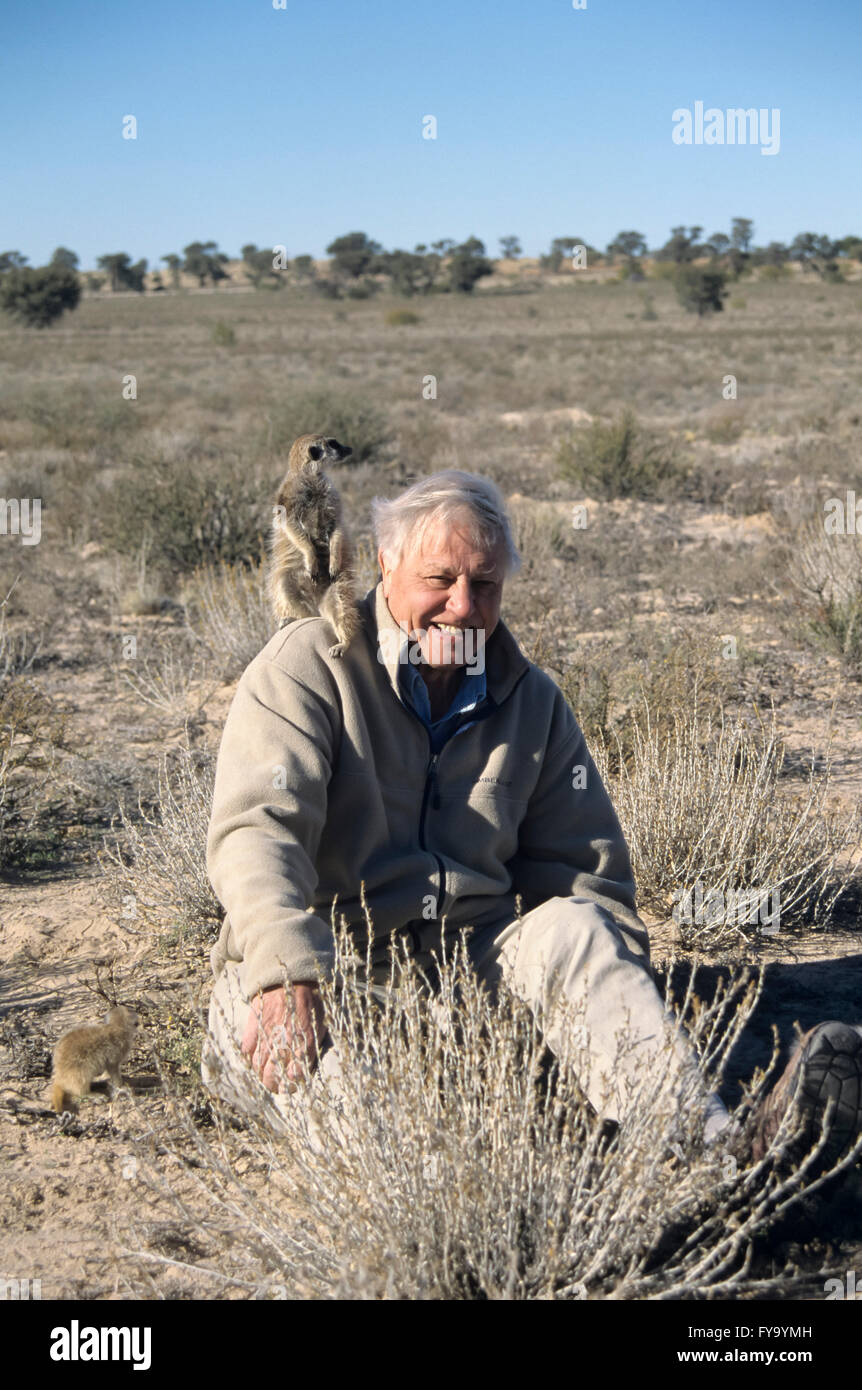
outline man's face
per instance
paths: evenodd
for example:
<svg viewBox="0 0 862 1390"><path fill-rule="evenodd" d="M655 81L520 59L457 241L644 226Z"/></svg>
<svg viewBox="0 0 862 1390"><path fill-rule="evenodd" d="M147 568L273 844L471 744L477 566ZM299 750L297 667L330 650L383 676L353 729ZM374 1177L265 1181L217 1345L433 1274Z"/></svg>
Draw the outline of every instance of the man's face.
<svg viewBox="0 0 862 1390"><path fill-rule="evenodd" d="M423 661L435 669L462 665L478 647L491 636L499 621L505 566L505 551L502 545L490 550L476 549L466 530L434 524L425 531L417 547L406 549L398 566L390 567L379 552L384 595L393 618L420 642ZM448 628L474 633L472 642L444 630Z"/></svg>

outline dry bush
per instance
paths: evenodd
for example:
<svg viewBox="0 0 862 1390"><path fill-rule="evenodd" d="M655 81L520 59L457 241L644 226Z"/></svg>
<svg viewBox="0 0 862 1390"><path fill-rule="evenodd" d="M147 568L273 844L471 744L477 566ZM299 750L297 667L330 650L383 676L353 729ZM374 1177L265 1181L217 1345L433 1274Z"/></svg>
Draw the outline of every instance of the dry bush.
<svg viewBox="0 0 862 1390"><path fill-rule="evenodd" d="M534 574L543 575L547 573L553 559L558 558L563 554L570 539L569 534L572 528L570 516L562 515L559 507L552 503L539 503L526 498L510 501L507 508L511 519L513 538L522 561L521 569L517 573L523 578Z"/></svg>
<svg viewBox="0 0 862 1390"><path fill-rule="evenodd" d="M668 731L678 710L690 710L695 703L701 711L718 715L725 704L740 693L739 680L750 654L742 642L738 643L736 660L725 659L722 652L727 639L720 624L706 625L700 622L691 626L681 626L678 631L662 639L660 633L648 632L640 639L646 643L646 653L640 664L636 704L629 712L636 720L644 702L648 705L654 726Z"/></svg>
<svg viewBox="0 0 862 1390"><path fill-rule="evenodd" d="M678 498L736 517L750 516L767 510L771 499L772 481L763 465L751 466L740 446L732 455L722 455L695 445L691 469L678 491ZM750 454L758 452L757 445L751 444L746 452Z"/></svg>
<svg viewBox="0 0 862 1390"><path fill-rule="evenodd" d="M421 316L409 309L403 308L394 308L387 311L384 316L384 321L387 327L409 326L416 325L422 322Z"/></svg>
<svg viewBox="0 0 862 1390"><path fill-rule="evenodd" d="M157 614L164 610L167 601L164 595L165 586L160 575L152 570L150 564L153 545L152 532L146 531L141 537L134 559L116 554L112 558L112 571L109 583L115 625L119 625L121 616L129 614L137 616Z"/></svg>
<svg viewBox="0 0 862 1390"><path fill-rule="evenodd" d="M236 333L232 326L219 319L212 327L210 336L213 343L218 346L225 347L232 347L236 345Z"/></svg>
<svg viewBox="0 0 862 1390"><path fill-rule="evenodd" d="M567 662L559 679L560 686L584 734L591 750L598 739L613 739L613 727L617 706L619 661L615 662L607 646L587 651L577 659Z"/></svg>
<svg viewBox="0 0 862 1390"><path fill-rule="evenodd" d="M457 457L453 440L453 430L450 423L438 415L414 410L403 417L398 424L394 447L394 454L404 473L411 479L453 464ZM379 470L375 472L376 491L380 489Z"/></svg>
<svg viewBox="0 0 862 1390"><path fill-rule="evenodd" d="M380 461L391 442L392 432L386 416L369 398L368 393L347 392L340 390L310 388L272 407L266 416L266 423L259 440L259 445L270 453L286 457L294 440L304 433L323 433L336 437L354 451L344 466Z"/></svg>
<svg viewBox="0 0 862 1390"><path fill-rule="evenodd" d="M574 430L557 445L556 467L562 478L584 488L589 495L605 500L633 497L651 501L663 499L678 493L688 474L688 468L680 461L672 444L660 440L641 426L631 410L624 410L615 422L594 421L587 429Z"/></svg>
<svg viewBox="0 0 862 1390"><path fill-rule="evenodd" d="M634 755L637 725L646 717L659 735L668 735L679 712L689 710L694 700L702 713L718 717L723 706L739 694L739 677L745 665L745 648L735 663L721 657L723 638L719 628L683 627L669 636L648 629L627 633L623 643L605 640L564 661L557 680L592 748L594 740L604 742L606 767L615 774L622 762L630 765ZM545 651L541 644L532 659L544 664Z"/></svg>
<svg viewBox="0 0 862 1390"><path fill-rule="evenodd" d="M45 634L36 632L31 627L22 632L14 633L10 630L7 615L10 600L15 587L14 581L0 604L0 690L14 680L28 674L40 652Z"/></svg>
<svg viewBox="0 0 862 1390"><path fill-rule="evenodd" d="M785 753L776 733L774 710L770 726L753 731L738 717L702 709L695 686L690 704L673 706L669 729L654 725L649 704L632 727L633 751L628 761L619 748L612 768L609 758L610 745L600 737L593 750L600 774L606 782L630 848L640 901L652 912L677 919L684 942L712 947L754 936L776 909L783 925L823 925L830 920L837 899L858 880L858 869L838 865L846 846L855 844L862 826L862 801L849 819L827 807L831 768L816 774L813 763L805 791L793 794L779 784ZM701 894L700 920L685 921L686 892Z"/></svg>
<svg viewBox="0 0 862 1390"><path fill-rule="evenodd" d="M44 701L30 683L13 680L0 684L0 871L14 867L26 853L27 842L44 804L45 771L50 769L50 736L47 728L48 714Z"/></svg>
<svg viewBox="0 0 862 1390"><path fill-rule="evenodd" d="M115 663L113 668L116 679L130 688L140 700L154 708L173 724L182 725L196 718L220 682L220 673L213 678L213 659L198 646L192 646L174 637L167 640L153 640L133 660L124 659Z"/></svg>
<svg viewBox="0 0 862 1390"><path fill-rule="evenodd" d="M193 633L206 647L213 659L223 664L223 674L228 678L241 672L271 638L277 626L272 616L266 590L264 564L250 567L221 563L197 568L184 588L188 625Z"/></svg>
<svg viewBox="0 0 862 1390"><path fill-rule="evenodd" d="M118 398L118 389L112 383L109 390L97 391L76 381L63 384L52 384L24 394L15 407L15 415L30 422L39 440L64 449L80 450L122 441L139 428L141 417L139 404Z"/></svg>
<svg viewBox="0 0 862 1390"><path fill-rule="evenodd" d="M702 429L706 439L715 444L731 444L737 441L745 431L748 424L745 411L737 402L725 404L723 408L712 410L702 422Z"/></svg>
<svg viewBox="0 0 862 1390"><path fill-rule="evenodd" d="M788 548L789 575L797 591L817 605L809 619L811 631L850 665L862 665L862 535L849 529L855 518L849 520L847 535L826 533L823 515L811 518L797 528L792 546Z"/></svg>
<svg viewBox="0 0 862 1390"><path fill-rule="evenodd" d="M241 1136L214 1101L215 1134L200 1127L188 1107L176 1099L169 1151L178 1159L176 1176L144 1161L138 1175L159 1196L165 1219L129 1221L120 1235L133 1290L140 1297L155 1266L181 1272L195 1295L265 1299L654 1299L774 1295L793 1286L791 1272L772 1250L762 1278L750 1272L754 1241L819 1185L809 1179L822 1147L817 1146L794 1177L782 1178L771 1163L779 1146L793 1136L786 1125L764 1161L740 1168L729 1151L701 1144L702 1118L691 1097L706 1084L714 1088L757 1000L757 987L741 977L723 986L709 1006L688 993L680 1008L700 1057L686 1094L671 1092L663 1065L653 1066L627 1100L615 1136L590 1114L575 1080L580 1054L575 1041L558 1060L547 1054L529 1011L502 988L493 1000L466 964L462 938L439 965L439 986L432 1002L410 957L393 953L388 982L366 989L370 960L360 967L343 929L337 933L335 979L323 988L329 1026L344 1072L337 1093L316 1075L277 1106L249 1071L247 1101L253 1112ZM759 1073L738 1117L763 1093L764 1077Z"/></svg>
<svg viewBox="0 0 862 1390"><path fill-rule="evenodd" d="M173 457L143 453L132 458L124 476L103 492L98 512L102 540L122 553L137 557L146 542L154 569L163 574L181 575L215 560L252 563L261 560L270 511L271 480L260 467L241 459L221 456L211 459L200 457L181 464Z"/></svg>
<svg viewBox="0 0 862 1390"><path fill-rule="evenodd" d="M62 802L59 784L54 777L56 751L63 738L64 720L31 681L13 680L0 687L0 871L23 867L54 855L59 828L54 822L54 813L60 810Z"/></svg>
<svg viewBox="0 0 862 1390"><path fill-rule="evenodd" d="M159 760L155 805L145 805L139 800L139 818L132 818L122 806L119 813L121 831L99 858L128 919L141 921L148 927L198 937L215 936L223 915L206 873L206 840L212 801L215 761L213 755L185 748L177 751L173 765L167 754Z"/></svg>

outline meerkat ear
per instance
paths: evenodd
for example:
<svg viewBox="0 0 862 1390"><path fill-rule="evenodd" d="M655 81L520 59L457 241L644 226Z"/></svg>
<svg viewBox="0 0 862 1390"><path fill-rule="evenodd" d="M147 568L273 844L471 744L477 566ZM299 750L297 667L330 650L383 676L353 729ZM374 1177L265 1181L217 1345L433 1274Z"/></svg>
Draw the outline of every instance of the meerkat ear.
<svg viewBox="0 0 862 1390"><path fill-rule="evenodd" d="M318 461L323 457L323 451L318 445L311 445L308 450L309 456L313 460Z"/></svg>

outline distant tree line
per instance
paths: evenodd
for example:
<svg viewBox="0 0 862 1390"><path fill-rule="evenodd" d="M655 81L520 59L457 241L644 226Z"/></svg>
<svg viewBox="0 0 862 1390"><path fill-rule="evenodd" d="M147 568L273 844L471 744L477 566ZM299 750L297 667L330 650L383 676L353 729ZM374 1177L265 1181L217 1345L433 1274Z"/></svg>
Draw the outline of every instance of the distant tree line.
<svg viewBox="0 0 862 1390"><path fill-rule="evenodd" d="M652 254L656 262L668 264L680 300L687 309L700 315L722 310L728 277L736 279L757 268L768 267L780 275L789 263L797 263L806 271L819 273L826 281L840 282L843 278L840 260L862 260L862 238L852 234L836 241L825 235L808 232L798 234L790 244L774 241L763 247L753 246L754 224L750 218L734 217L731 223L730 236L719 231L704 239L702 226L674 226L667 242ZM621 232L607 248L608 255L624 259L630 276L637 279L642 274L640 263L647 253L646 243L639 232Z"/></svg>
<svg viewBox="0 0 862 1390"><path fill-rule="evenodd" d="M618 265L623 278L643 278L646 257L665 264L685 307L702 314L721 309L726 283L762 266L781 274L791 262L832 282L842 280L842 262L862 261L862 237L849 235L837 240L811 232L800 233L788 244L774 241L763 247L754 245L754 221L735 216L728 234L717 232L704 238L702 226L674 226L666 243L650 253L643 235L635 230L620 231L602 252L577 236L556 237L540 260L541 269L556 274L572 266ZM445 238L407 250L386 250L364 232L354 231L334 239L325 250L330 262L322 274L309 254L288 259L285 247L261 248L250 242L240 249L245 278L256 288L278 290L286 283L309 287L330 298L369 298L387 283L396 295L410 297L439 293L469 293L495 269L481 240L473 236L460 243ZM42 328L78 304L82 288L77 254L62 245L56 249L47 267L32 268L18 250L0 253L0 307L21 321ZM195 278L200 288L229 279L227 257L212 240L192 242L179 253L161 255L165 270L152 272L150 284L156 292L165 290L165 277L176 291L183 274ZM86 272L87 288L98 291L107 283L111 291L144 292L148 262L119 252L101 255L96 262L101 274ZM499 237L501 259L516 260L524 254L517 235Z"/></svg>

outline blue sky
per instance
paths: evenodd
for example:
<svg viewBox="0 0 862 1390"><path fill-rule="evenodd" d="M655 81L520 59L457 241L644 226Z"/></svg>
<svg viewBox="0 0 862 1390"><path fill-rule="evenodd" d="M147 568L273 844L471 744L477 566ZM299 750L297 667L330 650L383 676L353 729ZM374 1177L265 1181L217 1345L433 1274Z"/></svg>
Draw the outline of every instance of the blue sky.
<svg viewBox="0 0 862 1390"><path fill-rule="evenodd" d="M444 237L480 236L495 255L499 235L517 233L528 255L546 250L552 237L573 234L602 248L621 229L636 228L655 246L680 222L726 231L733 215L753 218L759 245L807 229L835 236L862 231L859 131L862 127L862 4L857 0L729 0L703 7L686 0L591 0L579 11L567 0L289 0L277 11L270 0L5 1L0 60L0 250L19 249L34 264L44 263L59 243L75 249L88 269L100 253L122 250L151 262L195 239L213 239L232 256L248 241L319 255L334 236L359 228L391 248ZM671 139L673 110L698 101L723 110L735 106L780 109L780 153L766 157L757 146L677 146ZM437 117L437 140L422 140L422 117ZM137 117L137 140L122 139L123 116Z"/></svg>

